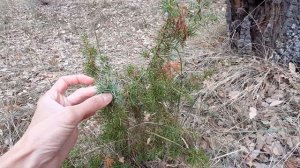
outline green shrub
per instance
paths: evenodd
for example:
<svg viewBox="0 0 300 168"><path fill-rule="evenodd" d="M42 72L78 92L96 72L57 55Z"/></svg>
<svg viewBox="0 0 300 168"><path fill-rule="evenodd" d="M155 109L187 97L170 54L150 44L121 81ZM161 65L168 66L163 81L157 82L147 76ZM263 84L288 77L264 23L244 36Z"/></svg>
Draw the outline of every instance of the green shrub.
<svg viewBox="0 0 300 168"><path fill-rule="evenodd" d="M138 68L132 65L128 66L124 74L118 74L111 68L108 58L100 54L95 48L91 46L86 38L84 38L84 53L86 57L85 68L86 73L98 79L97 84L99 93L112 93L114 97L113 102L100 113L103 123L102 128L103 132L99 138L103 144L110 144L109 149L103 150L102 160L108 157L114 160L114 167L141 167L150 161L157 161L172 162L180 160L181 162L199 167L206 167L209 161L203 151L193 146L193 142L187 142L186 139L193 141L197 138L191 138L187 131L182 128L179 123L179 112L181 102L189 98L189 93L199 86L201 86L201 80L209 75L195 76L186 77L183 73L183 59L180 54L179 50L183 47L187 38L194 34L195 29L203 17L201 14L199 6L204 4L192 5L192 7L182 6L175 0L162 0L162 7L163 11L167 16L165 22L158 34L156 41L156 45L151 49L142 53L141 55L151 60L149 64L146 68Z"/></svg>

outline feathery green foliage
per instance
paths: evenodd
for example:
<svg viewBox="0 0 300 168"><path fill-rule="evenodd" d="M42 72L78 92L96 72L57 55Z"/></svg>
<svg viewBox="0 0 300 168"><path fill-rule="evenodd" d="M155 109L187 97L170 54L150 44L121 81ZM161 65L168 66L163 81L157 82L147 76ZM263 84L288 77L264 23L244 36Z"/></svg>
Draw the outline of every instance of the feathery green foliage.
<svg viewBox="0 0 300 168"><path fill-rule="evenodd" d="M82 52L85 57L84 68L84 72L85 70L86 74L92 77L96 77L99 72L98 67L96 65L97 49L92 46L89 42L87 38L87 36L83 36L82 39L82 40L84 44L84 50Z"/></svg>
<svg viewBox="0 0 300 168"><path fill-rule="evenodd" d="M113 102L100 113L103 123L103 132L100 138L102 143L106 144L110 143L109 150L103 151L102 159L105 160L108 156L114 160L114 167L143 167L149 161L161 160L168 162L179 160L184 163L204 167L208 165L209 160L202 151L187 143L185 139L196 140L187 135L187 131L182 128L179 123L179 108L183 97L187 97L194 87L202 85L196 81L206 77L204 76L186 78L183 74L183 59L180 54L180 50L185 44L186 39L195 33L195 29L203 17L200 10L194 9L190 11L188 6L181 5L175 0L162 0L162 7L163 11L166 15L165 22L158 34L156 41L156 45L151 49L142 53L144 57L150 59L149 65L145 68L138 68L132 65L128 66L124 75L117 74L111 67L109 63L109 59L101 54L93 47L89 43L87 38L83 38L85 50L83 52L86 57L85 68L86 73L98 79L97 84L99 93L104 93L108 92L113 94L114 98ZM93 163L98 161L92 160Z"/></svg>

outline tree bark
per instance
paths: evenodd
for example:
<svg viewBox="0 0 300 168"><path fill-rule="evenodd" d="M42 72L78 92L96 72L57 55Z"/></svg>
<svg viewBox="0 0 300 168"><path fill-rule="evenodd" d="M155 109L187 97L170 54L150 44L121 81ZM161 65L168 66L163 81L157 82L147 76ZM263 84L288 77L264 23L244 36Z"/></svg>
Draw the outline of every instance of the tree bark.
<svg viewBox="0 0 300 168"><path fill-rule="evenodd" d="M286 64L286 63L293 62L300 66L300 0L226 0L227 6L226 19L231 40L231 46L237 49L238 52L242 54L251 54L254 52L262 56L267 56Z"/></svg>

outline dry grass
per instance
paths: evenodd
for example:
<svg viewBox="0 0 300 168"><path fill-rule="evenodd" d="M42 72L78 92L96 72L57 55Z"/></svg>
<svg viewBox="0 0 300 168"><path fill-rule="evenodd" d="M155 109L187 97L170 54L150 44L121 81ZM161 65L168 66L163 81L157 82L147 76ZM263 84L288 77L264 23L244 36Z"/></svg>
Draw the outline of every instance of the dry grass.
<svg viewBox="0 0 300 168"><path fill-rule="evenodd" d="M186 104L182 110L182 124L202 137L196 145L203 148L211 158L211 167L246 167L252 165L256 167L280 167L299 164L300 151L299 146L300 138L300 76L284 68L265 59L252 56L245 56L241 57L234 54L224 46L226 42L226 27L224 22L220 22L199 29L199 34L188 42L186 48L182 54L186 56L188 73L201 73L210 72L211 76L204 81L202 89L195 93L195 100L193 104ZM4 152L20 138L28 124L37 99L49 86L48 80L53 81L60 75L81 72L81 64L77 63L82 59L80 51L80 36L77 31L88 30L78 24L84 17L80 15L76 15L78 19L73 21L64 14L53 15L48 13L52 8L37 9L29 16L34 16L37 20L31 24L24 22L25 27L17 27L21 23L11 24L17 15L8 15L8 11L20 10L10 1L0 0L0 39L6 39L11 43L18 41L32 41L32 46L25 49L19 46L11 50L0 53L0 96L1 100L0 105L0 155ZM100 7L105 9L100 18L96 17L86 25L95 25L102 23L97 32L103 35L100 42L106 54L112 54L117 59L114 66L118 67L127 61L128 54L133 61L144 46L149 47L151 43L152 34L145 31L158 26L148 27L156 19L135 23L136 27L142 27L139 35L132 38L123 30L125 26L110 19L121 16L121 22L126 21L125 13L113 13L113 8L118 7L117 2L107 1L95 1ZM100 119L96 117L81 125L81 136L77 145L68 158L70 165L79 167L87 163L91 156L100 153L100 149L96 140L100 132L96 121ZM31 29L31 26L41 25L42 20L49 23L49 29L42 34L41 30ZM56 23L67 29L57 31L54 25L59 18L70 23L70 28L64 27L65 23ZM129 17L134 16L135 12L139 11L137 6L131 4L123 11L134 10ZM255 109L257 114L251 120L249 115L251 107ZM8 48L15 45L0 42L0 47ZM223 5L217 4L216 9L222 13ZM74 44L61 42L67 38L71 39ZM105 31L108 25L117 28L110 31ZM140 40L144 41L141 45L132 42ZM20 38L23 31L29 33L24 37ZM35 38L35 35L42 35L38 42ZM96 15L99 8L93 8L95 12L90 14ZM15 32L11 32L6 28L13 27ZM7 20L9 24L5 26L1 23ZM13 38L7 34L13 34L17 38ZM11 65L12 60L16 60L16 64ZM89 30L90 34L94 34L94 30ZM150 13L156 16L156 12L151 11ZM46 42L51 40L51 46L47 48L50 44ZM134 33L131 29L127 32ZM119 56L125 51L125 55ZM124 34L119 33L122 29ZM127 39L122 41L116 39ZM126 44L125 48L120 46ZM31 61L26 61L29 57ZM130 53L134 53L133 57Z"/></svg>
<svg viewBox="0 0 300 168"><path fill-rule="evenodd" d="M238 56L227 50L219 51L224 48L225 40L219 40L224 38L223 30L218 29L221 24L211 26L206 36L201 36L191 42L193 48L196 46L204 46L209 51L189 61L189 67L191 72L195 72L202 73L206 71L213 71L214 73L211 77L203 82L203 88L195 94L195 102L191 105L187 105L188 108L182 113L184 119L183 123L186 127L191 128L201 134L202 138L199 142L200 146L207 150L211 157L212 167L245 167L249 166L262 167L290 166L292 162L300 164L299 159L300 149L299 144L300 130L299 126L300 120L300 93L300 75L290 71L290 70L265 59L249 55L245 56ZM223 47L218 47L214 49L207 42L203 45L203 40L212 33L218 38L209 40L219 45L223 43ZM255 114L251 117L251 109L255 109Z"/></svg>

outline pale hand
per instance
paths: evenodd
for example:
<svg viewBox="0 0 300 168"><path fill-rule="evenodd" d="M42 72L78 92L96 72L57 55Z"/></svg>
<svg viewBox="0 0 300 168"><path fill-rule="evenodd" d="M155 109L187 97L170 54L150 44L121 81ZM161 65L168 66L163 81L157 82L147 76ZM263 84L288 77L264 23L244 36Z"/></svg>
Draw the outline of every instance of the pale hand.
<svg viewBox="0 0 300 168"><path fill-rule="evenodd" d="M13 148L3 156L0 159L0 168L21 167L36 167L51 168L60 167L70 151L75 145L78 135L78 124L83 120L95 114L96 111L108 105L112 100L112 94L104 94L96 95L96 91L95 87L88 87L79 89L69 96L65 96L66 90L71 86L80 84L89 85L94 84L94 79L84 75L72 75L62 77L54 84L52 88L48 91L39 99L36 110L32 119L31 123L23 136Z"/></svg>

